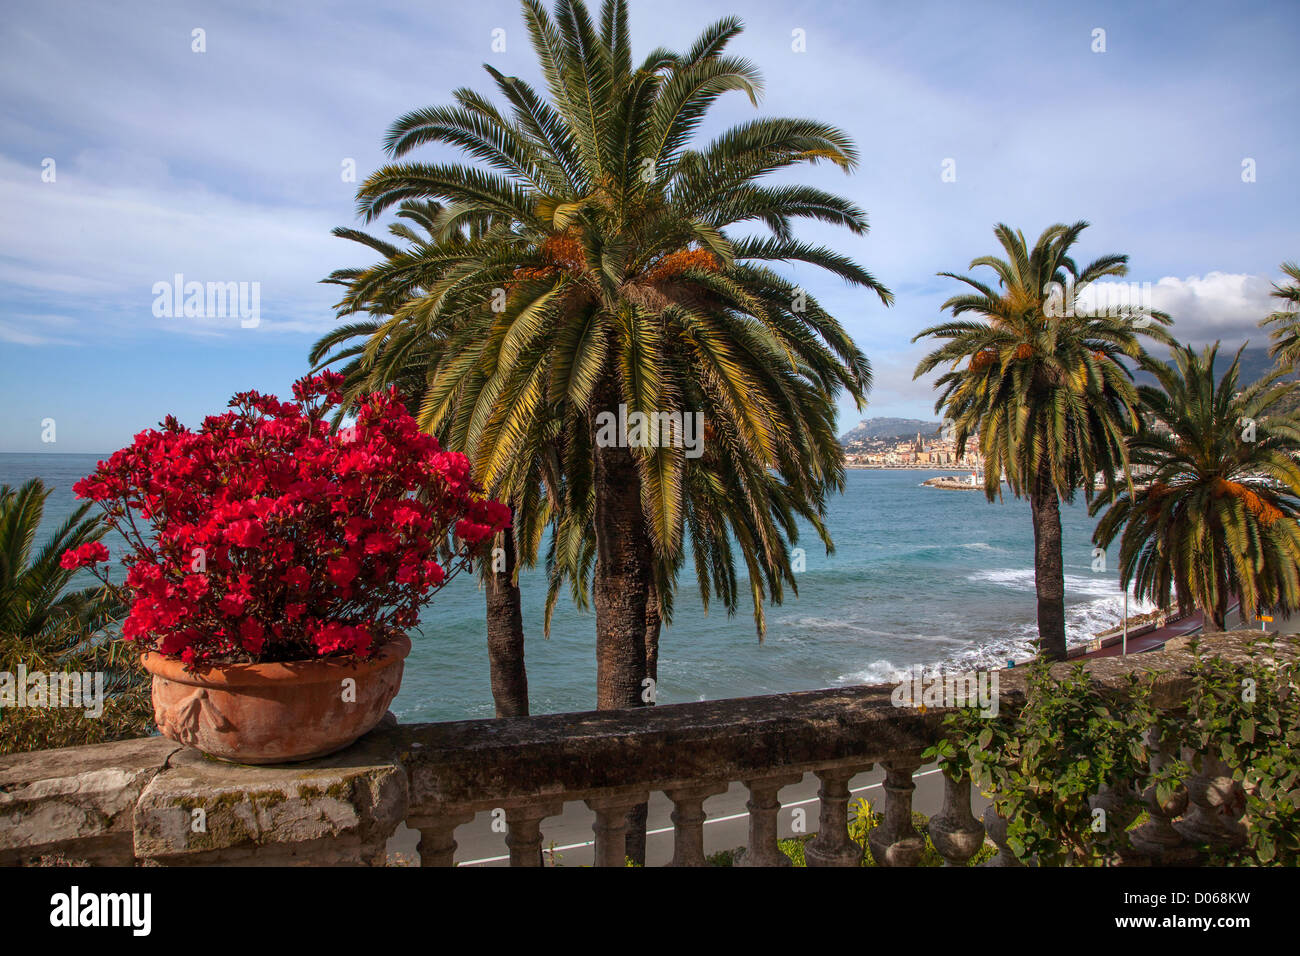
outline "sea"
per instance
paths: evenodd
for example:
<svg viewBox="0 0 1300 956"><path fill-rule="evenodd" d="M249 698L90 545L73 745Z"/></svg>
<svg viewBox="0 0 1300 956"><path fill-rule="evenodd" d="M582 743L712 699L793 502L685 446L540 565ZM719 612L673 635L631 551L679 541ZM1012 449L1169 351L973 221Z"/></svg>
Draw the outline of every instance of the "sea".
<svg viewBox="0 0 1300 956"><path fill-rule="evenodd" d="M966 670L1006 666L1032 657L1036 626L1032 523L1028 503L1008 495L990 504L981 492L937 489L923 485L924 479L949 472L910 470L849 470L844 494L831 499L827 524L836 548L829 556L811 529L800 535L804 569L797 573L798 593L767 609L767 634L760 643L748 603L731 616L715 603L706 614L691 570L680 578L674 620L661 634L657 701L663 704L893 681L916 665ZM473 577L463 573L439 593L424 611L393 711L401 721L439 721L493 716L486 643L484 594ZM574 609L565 593L555 611L549 640L542 635L546 580L542 568L520 573L532 713L581 711L595 708L595 614ZM1079 644L1121 621L1124 603L1116 568L1117 544L1105 561L1096 556L1091 538L1096 523L1080 500L1062 507L1068 643ZM37 476L52 488L39 540L78 505L71 486L96 467L97 455L0 453L0 484L16 485ZM1130 615L1150 611L1151 606L1129 598ZM121 544L109 538L110 552L119 553Z"/></svg>

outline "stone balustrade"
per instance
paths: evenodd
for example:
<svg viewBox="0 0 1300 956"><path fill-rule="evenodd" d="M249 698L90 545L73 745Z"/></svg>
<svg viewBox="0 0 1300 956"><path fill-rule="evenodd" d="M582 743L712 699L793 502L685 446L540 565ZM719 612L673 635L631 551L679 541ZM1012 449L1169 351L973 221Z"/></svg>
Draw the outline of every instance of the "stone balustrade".
<svg viewBox="0 0 1300 956"><path fill-rule="evenodd" d="M671 866L704 866L704 801L739 781L748 789L749 840L736 865L789 865L778 845L779 790L812 772L820 782L817 834L804 848L808 866L857 866L863 850L848 835L849 780L877 764L884 773L880 823L870 832L869 851L880 866L914 866L925 843L913 824L912 797L922 752L936 740L945 711L894 707L889 684L612 711L406 725L391 721L339 755L306 763L268 767L238 766L210 759L160 737L0 757L0 865L77 861L115 865L302 864L383 865L387 841L402 822L419 832L420 864L449 867L456 859L455 829L482 811L503 812L511 866L541 866L547 820L579 801L592 811L596 865L623 866L627 812L657 790L673 802L674 850ZM1175 798L1163 804L1145 793L1150 818L1133 839L1153 863L1185 863L1188 841L1241 842L1241 804L1228 769L1211 762ZM964 865L989 838L1001 851L988 865L1018 865L1005 846L1005 823L988 808L982 821L972 813L970 780L945 777L942 810L929 821L930 840L949 865ZM1155 653L1089 660L1092 679L1119 689L1131 670L1157 672L1157 706L1176 708L1186 694L1191 657L1184 638ZM1024 671L1000 671L1000 706L1013 712L1024 703ZM1252 632L1232 632L1214 637L1214 653L1241 660ZM1179 743L1161 740L1161 760ZM1098 806L1117 795L1098 794Z"/></svg>

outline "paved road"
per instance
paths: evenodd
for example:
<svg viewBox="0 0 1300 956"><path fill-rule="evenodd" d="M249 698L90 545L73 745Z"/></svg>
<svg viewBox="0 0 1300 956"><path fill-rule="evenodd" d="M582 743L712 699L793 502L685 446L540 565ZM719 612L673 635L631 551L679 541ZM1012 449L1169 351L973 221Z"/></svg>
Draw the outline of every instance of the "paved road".
<svg viewBox="0 0 1300 956"><path fill-rule="evenodd" d="M544 847L553 845L558 864L565 866L591 865L593 857L592 836L593 813L580 802L567 803L561 816L547 819L543 825ZM747 791L741 783L734 783L728 792L714 796L704 803L708 817L704 829L706 854L745 846L748 839ZM493 814L485 811L457 829L457 862L463 866L507 866L506 834L492 831ZM795 835L795 827L802 821L805 832L816 832L818 821L817 777L808 773L800 783L785 787L780 793L783 808L779 816L781 838ZM646 864L657 867L671 861L674 837L669 816L673 806L662 793L650 794ZM931 816L941 810L943 790L941 774L933 765L917 771L913 805L915 809ZM879 768L855 777L851 783L854 799L864 795L878 811L883 806L882 772ZM419 833L402 827L389 842L389 851L412 861L418 858L415 848ZM976 793L973 797L973 811L979 816L988 801Z"/></svg>

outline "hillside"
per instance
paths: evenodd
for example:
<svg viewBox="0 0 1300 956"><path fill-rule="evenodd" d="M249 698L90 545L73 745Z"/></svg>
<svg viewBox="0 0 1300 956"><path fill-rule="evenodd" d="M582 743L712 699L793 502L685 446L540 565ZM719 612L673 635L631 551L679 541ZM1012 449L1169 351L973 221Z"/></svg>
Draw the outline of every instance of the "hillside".
<svg viewBox="0 0 1300 956"><path fill-rule="evenodd" d="M1249 347L1243 351L1239 369L1239 381L1243 386L1254 382L1272 370L1274 366L1273 360L1269 357L1267 347ZM1216 359L1215 367L1217 375L1221 376L1231 362L1236 348L1221 348ZM1137 384L1156 385L1155 377L1143 372L1139 372L1134 376ZM1160 355L1162 349L1158 346L1148 346L1153 355Z"/></svg>
<svg viewBox="0 0 1300 956"><path fill-rule="evenodd" d="M902 437L913 438L918 432L925 436L935 435L940 429L942 424L936 420L923 420L888 417L872 417L864 420L840 437L840 445L848 445L854 442L869 439Z"/></svg>

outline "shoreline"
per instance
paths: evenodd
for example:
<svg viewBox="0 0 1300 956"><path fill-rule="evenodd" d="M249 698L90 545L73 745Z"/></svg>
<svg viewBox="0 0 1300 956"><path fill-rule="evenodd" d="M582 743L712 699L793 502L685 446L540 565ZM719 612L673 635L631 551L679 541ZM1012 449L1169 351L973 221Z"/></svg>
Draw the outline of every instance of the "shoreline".
<svg viewBox="0 0 1300 956"><path fill-rule="evenodd" d="M966 467L938 465L874 465L852 464L846 463L846 468L852 470L910 471L937 471L962 473L971 471L971 467Z"/></svg>

